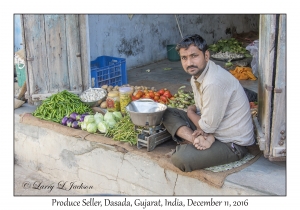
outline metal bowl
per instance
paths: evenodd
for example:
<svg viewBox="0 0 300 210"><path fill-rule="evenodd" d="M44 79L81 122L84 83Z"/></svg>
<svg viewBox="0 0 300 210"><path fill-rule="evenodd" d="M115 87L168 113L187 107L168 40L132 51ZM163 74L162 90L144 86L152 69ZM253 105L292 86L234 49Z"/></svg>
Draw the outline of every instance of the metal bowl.
<svg viewBox="0 0 300 210"><path fill-rule="evenodd" d="M129 103L126 107L127 112L128 112L133 123L134 124L138 126L155 126L159 125L162 121L162 117L164 113L167 108L167 106L163 104L152 101L154 100L145 99L141 99L139 100L133 101Z"/></svg>
<svg viewBox="0 0 300 210"><path fill-rule="evenodd" d="M107 91L105 89L101 88L90 88L86 90L79 95L80 100L85 104L89 105L91 107L99 106L102 102L106 100L107 95ZM93 101L84 101L82 98L82 97L84 94L88 94L93 92L95 93L99 91L103 91L104 94L106 94L102 97L97 98L97 100Z"/></svg>

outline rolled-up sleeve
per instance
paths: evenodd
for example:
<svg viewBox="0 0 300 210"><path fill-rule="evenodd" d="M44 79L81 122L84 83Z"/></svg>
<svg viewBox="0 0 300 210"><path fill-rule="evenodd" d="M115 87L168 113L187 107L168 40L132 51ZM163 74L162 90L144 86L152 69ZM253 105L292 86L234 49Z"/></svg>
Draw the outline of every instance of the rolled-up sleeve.
<svg viewBox="0 0 300 210"><path fill-rule="evenodd" d="M202 103L203 105L201 111L201 118L198 122L202 130L207 133L214 133L215 131L219 126L221 122L224 117L228 103L230 98L229 93L224 90L225 89L216 84L211 84L207 86L202 91Z"/></svg>

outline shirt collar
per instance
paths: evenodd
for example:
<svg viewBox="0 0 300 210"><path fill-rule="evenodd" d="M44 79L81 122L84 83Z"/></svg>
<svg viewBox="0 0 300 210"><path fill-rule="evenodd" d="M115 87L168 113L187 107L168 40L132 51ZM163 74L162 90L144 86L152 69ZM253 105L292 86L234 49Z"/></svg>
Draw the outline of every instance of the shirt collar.
<svg viewBox="0 0 300 210"><path fill-rule="evenodd" d="M210 59L207 63L207 64L204 70L201 74L196 80L194 76L193 77L194 81L196 81L200 83L201 84L202 83L207 72L209 68L210 63Z"/></svg>

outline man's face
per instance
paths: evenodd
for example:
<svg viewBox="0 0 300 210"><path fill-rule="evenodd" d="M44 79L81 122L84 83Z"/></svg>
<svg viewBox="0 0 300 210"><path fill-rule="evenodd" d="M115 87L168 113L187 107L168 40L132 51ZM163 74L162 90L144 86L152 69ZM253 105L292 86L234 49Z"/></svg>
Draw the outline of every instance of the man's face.
<svg viewBox="0 0 300 210"><path fill-rule="evenodd" d="M209 59L209 52L207 51L205 52L205 56L202 51L201 51L194 45L190 45L188 48L188 49L181 48L179 51L180 56L182 65L184 70L189 74L196 77L197 78L199 77L205 68L207 63Z"/></svg>

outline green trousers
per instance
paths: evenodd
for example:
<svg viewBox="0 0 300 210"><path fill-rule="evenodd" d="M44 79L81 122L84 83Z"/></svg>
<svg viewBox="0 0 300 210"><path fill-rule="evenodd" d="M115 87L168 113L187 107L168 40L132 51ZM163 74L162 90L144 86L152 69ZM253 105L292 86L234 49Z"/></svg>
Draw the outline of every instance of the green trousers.
<svg viewBox="0 0 300 210"><path fill-rule="evenodd" d="M175 150L171 157L171 162L177 167L181 170L186 172L224 164L232 162L239 160L245 156L248 152L247 147L242 146L232 143L223 143L216 139L214 143L211 146L211 147L205 150L199 150L195 148L193 144L187 144L177 145ZM182 126L189 126L192 130L196 130L196 126L192 122L187 116L186 112L176 109L168 108L165 112L163 118L163 123L165 127L172 136L176 142L181 143L182 139L176 135L178 128Z"/></svg>

